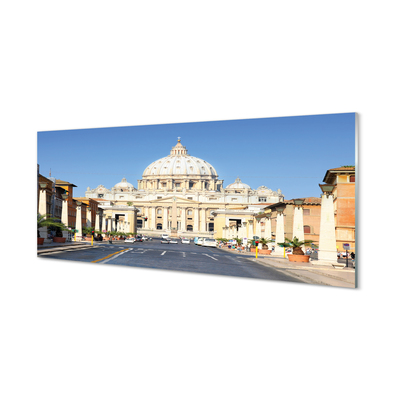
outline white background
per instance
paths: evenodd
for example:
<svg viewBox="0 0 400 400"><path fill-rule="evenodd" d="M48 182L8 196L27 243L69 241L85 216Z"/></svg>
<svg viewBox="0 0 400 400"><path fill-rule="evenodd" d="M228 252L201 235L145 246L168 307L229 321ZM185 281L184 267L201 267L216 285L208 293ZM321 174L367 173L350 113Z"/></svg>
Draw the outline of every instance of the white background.
<svg viewBox="0 0 400 400"><path fill-rule="evenodd" d="M0 318L0 394L3 399L301 399L398 398L399 329L398 325L399 267L396 260L397 238L390 228L398 224L398 199L389 187L398 177L390 172L397 163L399 71L398 47L399 29L396 2L322 1L84 1L3 1L0 11L1 54L1 115L2 150ZM357 111L360 116L358 175L360 194L358 209L359 258L359 289L353 290L319 286L54 261L36 258L35 234L36 192L36 131L48 130L319 114ZM104 142L104 153L99 156L99 163L115 163ZM144 138L131 151L144 151L152 143ZM330 150L339 152L343 145L332 138ZM77 145L91 149L84 136ZM312 155L304 154L304 162L312 162Z"/></svg>

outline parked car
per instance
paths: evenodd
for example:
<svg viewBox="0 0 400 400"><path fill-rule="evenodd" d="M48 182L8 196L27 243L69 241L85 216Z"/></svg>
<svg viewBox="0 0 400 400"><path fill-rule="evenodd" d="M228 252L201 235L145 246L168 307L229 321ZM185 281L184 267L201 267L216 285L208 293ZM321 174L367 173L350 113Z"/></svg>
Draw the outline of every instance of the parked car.
<svg viewBox="0 0 400 400"><path fill-rule="evenodd" d="M143 238L141 237L136 237L135 241L139 242L143 242Z"/></svg>
<svg viewBox="0 0 400 400"><path fill-rule="evenodd" d="M194 239L194 244L198 245L197 244L198 240L200 238L196 237Z"/></svg>
<svg viewBox="0 0 400 400"><path fill-rule="evenodd" d="M198 238L197 243L196 244L201 246L203 243L203 239L205 238Z"/></svg>
<svg viewBox="0 0 400 400"><path fill-rule="evenodd" d="M182 238L181 243L184 244L190 244L190 240L187 238Z"/></svg>
<svg viewBox="0 0 400 400"><path fill-rule="evenodd" d="M170 239L169 242L171 244L176 244L179 242L175 239Z"/></svg>
<svg viewBox="0 0 400 400"><path fill-rule="evenodd" d="M162 235L161 233L161 238L164 239L168 239L169 237L169 235L165 233L163 233Z"/></svg>
<svg viewBox="0 0 400 400"><path fill-rule="evenodd" d="M202 245L206 247L217 247L217 241L214 239L208 238L204 238L203 243Z"/></svg>
<svg viewBox="0 0 400 400"><path fill-rule="evenodd" d="M142 236L143 241L147 241L150 239L146 236Z"/></svg>
<svg viewBox="0 0 400 400"><path fill-rule="evenodd" d="M170 240L167 238L162 238L161 241L161 243L168 244L170 243Z"/></svg>
<svg viewBox="0 0 400 400"><path fill-rule="evenodd" d="M123 242L128 243L134 243L136 241L135 238L128 238Z"/></svg>

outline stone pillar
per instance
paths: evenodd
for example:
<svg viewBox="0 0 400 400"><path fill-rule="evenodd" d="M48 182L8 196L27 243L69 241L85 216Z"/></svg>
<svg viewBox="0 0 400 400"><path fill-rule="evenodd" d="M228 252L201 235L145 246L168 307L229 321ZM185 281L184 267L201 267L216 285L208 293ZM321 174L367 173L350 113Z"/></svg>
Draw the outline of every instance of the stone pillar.
<svg viewBox="0 0 400 400"><path fill-rule="evenodd" d="M44 187L40 187L39 200L39 202L38 213L44 216L47 214L46 201L46 186L44 186L45 184L40 184L40 186L42 186L43 185Z"/></svg>
<svg viewBox="0 0 400 400"><path fill-rule="evenodd" d="M86 211L86 227L90 227L92 226L91 223L92 223L91 218L92 220L91 215L91 207L88 207Z"/></svg>
<svg viewBox="0 0 400 400"><path fill-rule="evenodd" d="M165 207L163 209L163 230L167 230L168 228L168 209L169 208Z"/></svg>
<svg viewBox="0 0 400 400"><path fill-rule="evenodd" d="M155 207L151 207L150 210L151 208L151 228L152 230L156 230L156 211Z"/></svg>
<svg viewBox="0 0 400 400"><path fill-rule="evenodd" d="M253 225L253 221L248 221L249 230L248 237L251 241L253 239L254 233Z"/></svg>
<svg viewBox="0 0 400 400"><path fill-rule="evenodd" d="M104 212L103 210L102 221L102 225L101 229L104 230L106 230L106 217Z"/></svg>
<svg viewBox="0 0 400 400"><path fill-rule="evenodd" d="M83 203L79 202L76 202L77 205L76 210L76 225L75 227L77 231L76 236L76 240L78 241L82 240L82 213L81 208L82 208L81 204Z"/></svg>
<svg viewBox="0 0 400 400"><path fill-rule="evenodd" d="M271 230L272 232L271 225L271 217L266 217L265 220L264 233L264 237L267 239L272 239L272 237Z"/></svg>
<svg viewBox="0 0 400 400"><path fill-rule="evenodd" d="M194 208L194 224L193 229L195 233L198 233L199 231L199 210L198 208Z"/></svg>
<svg viewBox="0 0 400 400"><path fill-rule="evenodd" d="M226 239L226 227L222 227L222 238L225 239Z"/></svg>
<svg viewBox="0 0 400 400"><path fill-rule="evenodd" d="M260 239L261 237L261 219L256 219L255 222L256 225L255 230L255 235L259 237Z"/></svg>
<svg viewBox="0 0 400 400"><path fill-rule="evenodd" d="M186 225L186 215L187 209L182 207L181 210L181 231L183 231L183 232L187 230Z"/></svg>
<svg viewBox="0 0 400 400"><path fill-rule="evenodd" d="M284 229L284 216L283 212L278 212L277 215L276 231L275 248L274 254L277 255L282 255L283 257L284 252L284 248L279 246L278 243L282 243L285 242Z"/></svg>
<svg viewBox="0 0 400 400"><path fill-rule="evenodd" d="M207 231L206 226L206 209L204 208L203 207L200 211L200 231L205 232Z"/></svg>
<svg viewBox="0 0 400 400"><path fill-rule="evenodd" d="M63 199L62 203L62 207L61 222L66 226L68 226L68 195L62 195Z"/></svg>
<svg viewBox="0 0 400 400"><path fill-rule="evenodd" d="M96 231L100 231L100 213L98 210L96 213L95 225L95 229Z"/></svg>
<svg viewBox="0 0 400 400"><path fill-rule="evenodd" d="M301 241L304 241L304 236L303 215L303 208L299 206L295 205L294 208L293 229L293 238L296 237ZM301 247L304 253L305 249L305 245L301 246Z"/></svg>
<svg viewBox="0 0 400 400"><path fill-rule="evenodd" d="M335 228L333 198L333 194L322 194L321 197L321 216L319 242L318 261L314 262L323 265L328 265L337 264L337 252L335 230Z"/></svg>

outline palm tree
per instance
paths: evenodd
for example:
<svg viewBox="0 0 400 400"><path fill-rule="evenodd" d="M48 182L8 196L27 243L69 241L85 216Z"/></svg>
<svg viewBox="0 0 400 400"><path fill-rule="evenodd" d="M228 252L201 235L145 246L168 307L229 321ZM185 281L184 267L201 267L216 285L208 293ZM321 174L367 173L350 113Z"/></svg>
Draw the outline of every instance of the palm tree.
<svg viewBox="0 0 400 400"><path fill-rule="evenodd" d="M283 243L279 243L277 244L283 247L288 248L288 247L293 248L293 255L304 255L304 253L301 247L301 246L306 245L313 243L313 241L311 240L307 240L301 241L296 237L292 239L285 238L285 242Z"/></svg>
<svg viewBox="0 0 400 400"><path fill-rule="evenodd" d="M262 242L263 248L268 249L268 243L274 242L272 241L274 240L263 238L262 237L259 241L261 244Z"/></svg>
<svg viewBox="0 0 400 400"><path fill-rule="evenodd" d="M37 235L38 239L40 237L39 228L44 227L54 228L56 229L58 228L62 230L67 230L66 226L62 223L56 222L53 220L55 219L50 216L50 214L42 215L38 213L37 216Z"/></svg>

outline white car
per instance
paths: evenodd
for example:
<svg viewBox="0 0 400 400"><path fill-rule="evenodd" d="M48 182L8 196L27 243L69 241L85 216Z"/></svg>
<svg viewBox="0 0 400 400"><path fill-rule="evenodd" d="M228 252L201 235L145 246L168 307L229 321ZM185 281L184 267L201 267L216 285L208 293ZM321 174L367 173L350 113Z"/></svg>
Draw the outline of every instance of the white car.
<svg viewBox="0 0 400 400"><path fill-rule="evenodd" d="M169 242L169 243L173 244L177 244L178 242L178 241L174 239L170 239Z"/></svg>
<svg viewBox="0 0 400 400"><path fill-rule="evenodd" d="M184 244L190 244L190 240L187 238L182 238L181 243Z"/></svg>
<svg viewBox="0 0 400 400"><path fill-rule="evenodd" d="M204 238L198 238L197 243L196 244L201 246L202 245L203 245Z"/></svg>
<svg viewBox="0 0 400 400"><path fill-rule="evenodd" d="M162 238L161 241L161 243L168 244L170 243L170 239L168 238Z"/></svg>
<svg viewBox="0 0 400 400"><path fill-rule="evenodd" d="M209 238L205 238L204 237L202 246L209 247L217 247L217 241L214 239Z"/></svg>
<svg viewBox="0 0 400 400"><path fill-rule="evenodd" d="M161 238L164 239L169 239L169 235L167 234L161 234Z"/></svg>
<svg viewBox="0 0 400 400"><path fill-rule="evenodd" d="M134 243L135 242L135 238L128 238L123 242L128 243Z"/></svg>

